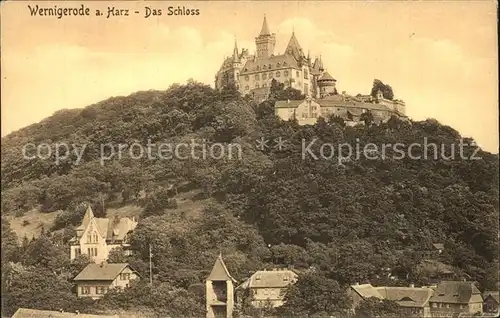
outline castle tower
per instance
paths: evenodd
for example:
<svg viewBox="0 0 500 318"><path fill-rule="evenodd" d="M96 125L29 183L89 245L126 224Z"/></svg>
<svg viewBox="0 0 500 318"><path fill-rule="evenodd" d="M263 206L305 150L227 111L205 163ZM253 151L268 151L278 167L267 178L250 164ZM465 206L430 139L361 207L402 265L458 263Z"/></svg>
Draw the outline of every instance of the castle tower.
<svg viewBox="0 0 500 318"><path fill-rule="evenodd" d="M320 94L320 98L324 98L329 95L332 95L336 93L336 80L326 71L318 78L317 82L319 89Z"/></svg>
<svg viewBox="0 0 500 318"><path fill-rule="evenodd" d="M232 318L235 303L234 298L234 284L236 281L229 273L227 268L224 263L221 255L219 255L206 281L206 317L209 318L219 317Z"/></svg>
<svg viewBox="0 0 500 318"><path fill-rule="evenodd" d="M256 51L256 55L257 59L267 58L274 54L275 44L276 46L276 41L275 34L270 33L266 17L265 15L261 31L258 37L255 38L257 53Z"/></svg>

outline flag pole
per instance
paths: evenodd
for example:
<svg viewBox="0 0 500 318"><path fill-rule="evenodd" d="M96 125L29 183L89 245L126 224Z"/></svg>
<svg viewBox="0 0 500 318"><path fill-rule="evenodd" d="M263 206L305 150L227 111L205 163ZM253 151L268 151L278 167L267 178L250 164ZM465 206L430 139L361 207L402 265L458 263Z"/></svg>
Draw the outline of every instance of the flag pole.
<svg viewBox="0 0 500 318"><path fill-rule="evenodd" d="M152 248L150 243L149 245L149 275L150 285L152 288Z"/></svg>

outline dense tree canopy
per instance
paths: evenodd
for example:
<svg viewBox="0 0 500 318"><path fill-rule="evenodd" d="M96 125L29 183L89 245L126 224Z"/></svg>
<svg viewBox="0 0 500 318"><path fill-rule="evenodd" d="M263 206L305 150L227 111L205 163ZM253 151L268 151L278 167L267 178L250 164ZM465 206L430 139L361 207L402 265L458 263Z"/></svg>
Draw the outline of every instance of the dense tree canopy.
<svg viewBox="0 0 500 318"><path fill-rule="evenodd" d="M45 120L2 138L2 213L9 216L20 215L31 209L47 212L63 210L47 233L31 241L27 238L20 246L7 222L2 222L2 267L21 266L15 271L1 271L7 313L30 303L39 308L55 308L54 299L59 298L64 306L73 302L71 278L89 261L85 259L69 260L67 241L82 218L82 201L91 204L98 215L104 216L109 205L122 206L132 204L142 206L141 220L130 238L134 256L127 256L120 250L111 251L111 262L127 261L148 281L149 245L153 250L153 293L145 284L138 284L123 294L112 293L99 303L77 303L82 312L125 309L140 305L160 315L185 316L204 312L203 296L197 293L218 254L222 253L232 275L240 282L257 270L268 267L293 267L304 274L286 296L289 301L283 309L285 313L332 314L350 306L342 291L350 284L367 282L397 285L413 283L427 284L439 276L439 266L425 263L422 255L436 242L445 244L445 252L438 258L459 278L466 274L479 282L482 289L492 289L498 279L498 156L470 147L461 151L468 158L474 154L481 160L460 159L460 135L454 130L433 120L405 122L393 117L389 122L375 125L366 114L365 125L349 127L339 118L318 121L315 125L299 126L296 121L283 122L274 115L275 100L301 98L293 90L274 87L269 100L259 104L240 96L230 89L219 92L191 80L186 85L174 85L166 91L139 92L126 97L115 97L79 110L61 110ZM55 158L26 160L22 156L22 146L27 143L54 143L59 142L86 147L80 158L74 153L56 164ZM117 144L190 144L193 140L206 146L180 149L181 157L162 158L153 146L150 156L138 160L127 149L118 157ZM203 157L204 152L216 143L223 146L238 145L241 149L241 157ZM435 147L415 147L411 154L422 158L398 157L394 148L382 149L381 144L423 144L424 140ZM363 149L369 142L380 146L368 154L380 154L376 159L366 155L348 157L349 150L338 146L348 144ZM392 310L385 304L370 304L370 312ZM254 147L261 136L269 141L266 147ZM46 286L55 286L54 294L40 293ZM284 147L275 146L280 137L285 140ZM312 155L302 148L314 140L310 148ZM106 145L103 160L101 146ZM31 291L28 280L35 282ZM448 158L441 157L441 147ZM324 144L333 146L325 150Z"/></svg>

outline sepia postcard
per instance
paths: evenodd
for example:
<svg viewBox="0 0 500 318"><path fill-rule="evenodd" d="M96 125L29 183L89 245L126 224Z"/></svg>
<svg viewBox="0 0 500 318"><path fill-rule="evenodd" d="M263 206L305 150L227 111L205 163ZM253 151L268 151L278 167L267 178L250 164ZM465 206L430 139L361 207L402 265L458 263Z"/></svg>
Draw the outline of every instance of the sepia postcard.
<svg viewBox="0 0 500 318"><path fill-rule="evenodd" d="M497 2L492 0L460 1L290 1L7 1L1 1L1 318L110 317L276 318L499 317L499 167Z"/></svg>

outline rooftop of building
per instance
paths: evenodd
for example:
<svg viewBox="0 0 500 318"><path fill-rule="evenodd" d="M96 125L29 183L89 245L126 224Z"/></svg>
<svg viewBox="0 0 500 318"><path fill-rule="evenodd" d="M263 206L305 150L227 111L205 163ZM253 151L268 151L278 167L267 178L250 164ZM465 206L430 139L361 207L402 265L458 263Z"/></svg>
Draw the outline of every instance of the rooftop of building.
<svg viewBox="0 0 500 318"><path fill-rule="evenodd" d="M112 281L126 268L131 266L127 263L108 263L104 262L100 264L91 263L87 265L74 279L74 281Z"/></svg>
<svg viewBox="0 0 500 318"><path fill-rule="evenodd" d="M93 213L92 208L88 206L82 221L81 225L76 228L76 230L84 231L88 226L92 220L94 221L100 234L107 238L105 240L121 240L125 239L126 235L136 227L138 223L135 219L131 219L127 217L110 219L108 218L96 218ZM76 237L71 240L74 241L77 239Z"/></svg>
<svg viewBox="0 0 500 318"><path fill-rule="evenodd" d="M473 282L461 281L443 281L438 284L433 295L429 301L433 302L452 303L467 304L470 300L473 295L481 295L481 293L478 289Z"/></svg>
<svg viewBox="0 0 500 318"><path fill-rule="evenodd" d="M361 285L354 285L350 287L362 297L366 299L373 297L380 299L385 299L397 302L400 306L407 307L425 307L434 292L431 288L417 287L387 287L383 286L379 287L375 287L370 284L363 284Z"/></svg>
<svg viewBox="0 0 500 318"><path fill-rule="evenodd" d="M294 271L287 269L274 269L272 270L264 270L255 272L254 274L238 287L243 289L250 288L283 288L287 286L296 282L298 275Z"/></svg>
<svg viewBox="0 0 500 318"><path fill-rule="evenodd" d="M236 281L230 274L222 258L222 257L221 253L217 258L208 277L207 278L208 281L231 281L236 282Z"/></svg>
<svg viewBox="0 0 500 318"><path fill-rule="evenodd" d="M482 296L484 300L490 296L498 303L500 303L499 291L498 290L496 291L485 291Z"/></svg>
<svg viewBox="0 0 500 318"><path fill-rule="evenodd" d="M68 317L91 318L95 318L114 317L118 318L118 315L96 315L74 312L54 311L46 310L30 309L24 308L19 308L14 314L11 318L64 318Z"/></svg>

